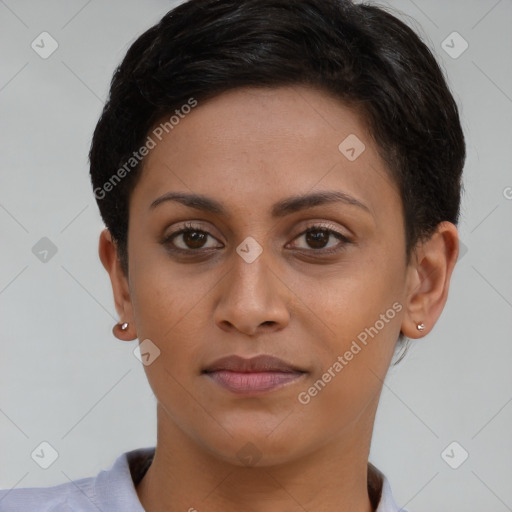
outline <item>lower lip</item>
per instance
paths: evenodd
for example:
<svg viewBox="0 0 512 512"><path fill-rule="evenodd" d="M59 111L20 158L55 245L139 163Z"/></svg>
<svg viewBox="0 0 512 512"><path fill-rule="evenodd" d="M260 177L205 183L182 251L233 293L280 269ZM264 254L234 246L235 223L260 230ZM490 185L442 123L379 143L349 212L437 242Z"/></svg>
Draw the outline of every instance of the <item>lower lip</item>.
<svg viewBox="0 0 512 512"><path fill-rule="evenodd" d="M267 372L238 372L223 370L219 370L206 373L213 381L232 392L240 394L259 394L275 390L299 378L304 374L301 372L281 372L277 371Z"/></svg>

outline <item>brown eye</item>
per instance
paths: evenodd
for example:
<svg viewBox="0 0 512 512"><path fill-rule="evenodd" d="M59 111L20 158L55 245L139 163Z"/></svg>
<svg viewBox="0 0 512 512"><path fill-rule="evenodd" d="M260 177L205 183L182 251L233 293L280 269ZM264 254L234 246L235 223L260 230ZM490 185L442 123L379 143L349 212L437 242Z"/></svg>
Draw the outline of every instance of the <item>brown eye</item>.
<svg viewBox="0 0 512 512"><path fill-rule="evenodd" d="M317 249L321 249L325 247L329 240L330 236L330 232L325 229L315 229L313 230L308 230L305 235L305 239L308 245L313 248Z"/></svg>
<svg viewBox="0 0 512 512"><path fill-rule="evenodd" d="M200 252L200 250L208 250L220 247L219 246L217 241L210 233L192 225L188 224L181 229L167 236L162 242L165 245L171 250L174 251L186 253Z"/></svg>
<svg viewBox="0 0 512 512"><path fill-rule="evenodd" d="M299 240L303 239L306 245L302 247L295 245L295 249L305 249L311 252L325 253L325 254L337 252L343 250L345 245L353 243L350 239L337 231L320 225L318 226L312 226L305 231L294 240Z"/></svg>
<svg viewBox="0 0 512 512"><path fill-rule="evenodd" d="M204 232L188 230L189 231L183 231L182 234L183 238L182 239L187 247L193 249L197 249L202 247L207 239L208 234Z"/></svg>

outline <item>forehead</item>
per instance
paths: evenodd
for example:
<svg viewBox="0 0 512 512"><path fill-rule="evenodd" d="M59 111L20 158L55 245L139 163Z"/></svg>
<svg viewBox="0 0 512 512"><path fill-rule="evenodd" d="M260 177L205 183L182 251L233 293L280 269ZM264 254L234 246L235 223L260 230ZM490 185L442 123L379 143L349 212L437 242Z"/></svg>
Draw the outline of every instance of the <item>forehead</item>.
<svg viewBox="0 0 512 512"><path fill-rule="evenodd" d="M395 187L360 116L339 101L317 90L295 86L270 89L260 88L237 89L227 92L196 106L188 113L174 118L173 123L157 137L150 133L156 144L145 159L142 176L133 193L132 202L135 209L148 208L153 200L165 192L180 191L212 196L226 204L227 208L256 211L260 207L265 210L285 196L305 194L320 190L338 190L353 196L368 206L374 215L383 208L400 207L400 200Z"/></svg>

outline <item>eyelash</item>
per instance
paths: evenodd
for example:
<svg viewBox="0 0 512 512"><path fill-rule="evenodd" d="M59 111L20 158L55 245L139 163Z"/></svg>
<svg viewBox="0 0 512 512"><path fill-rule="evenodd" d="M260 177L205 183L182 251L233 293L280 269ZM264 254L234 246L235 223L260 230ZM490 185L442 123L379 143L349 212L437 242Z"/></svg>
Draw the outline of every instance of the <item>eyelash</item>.
<svg viewBox="0 0 512 512"><path fill-rule="evenodd" d="M296 236L293 240L295 240L311 232L322 231L339 239L342 243L333 248L325 249L299 249L299 251L324 255L334 254L344 250L346 245L353 244L354 242L339 232L321 224L316 224L311 226ZM169 250L175 253L191 256L200 254L202 252L203 254L214 250L217 248L199 249L184 249L173 246L172 240L180 235L191 232L197 232L202 233L214 238L210 233L190 223L187 223L179 230L170 234L163 239L161 243L169 248Z"/></svg>

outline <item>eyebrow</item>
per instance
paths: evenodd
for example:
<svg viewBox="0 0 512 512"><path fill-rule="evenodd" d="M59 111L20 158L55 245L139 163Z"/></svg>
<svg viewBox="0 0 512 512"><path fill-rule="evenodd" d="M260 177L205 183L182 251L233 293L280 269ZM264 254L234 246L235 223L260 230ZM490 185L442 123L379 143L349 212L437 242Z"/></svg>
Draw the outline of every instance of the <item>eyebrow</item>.
<svg viewBox="0 0 512 512"><path fill-rule="evenodd" d="M280 218L295 212L325 204L334 203L343 203L350 206L355 206L371 214L370 210L367 206L357 199L343 192L337 191L320 191L314 193L289 197L274 204L271 209L271 215L275 218ZM165 202L172 201L180 203L191 208L224 216L229 218L230 215L222 204L216 200L203 195L190 193L176 192L170 192L161 196L152 202L149 208L151 210Z"/></svg>

